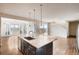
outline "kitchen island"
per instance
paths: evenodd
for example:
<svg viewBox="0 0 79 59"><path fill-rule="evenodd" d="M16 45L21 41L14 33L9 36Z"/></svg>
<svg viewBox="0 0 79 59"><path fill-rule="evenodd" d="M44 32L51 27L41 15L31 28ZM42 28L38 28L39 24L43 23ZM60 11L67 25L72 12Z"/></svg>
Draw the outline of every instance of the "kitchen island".
<svg viewBox="0 0 79 59"><path fill-rule="evenodd" d="M17 37L19 38L18 45L19 52L20 50L22 52L22 54L27 55L52 55L53 53L53 41L55 41L55 38L49 36L45 36L41 35L36 38L31 39L33 40L28 40L28 39L22 36Z"/></svg>

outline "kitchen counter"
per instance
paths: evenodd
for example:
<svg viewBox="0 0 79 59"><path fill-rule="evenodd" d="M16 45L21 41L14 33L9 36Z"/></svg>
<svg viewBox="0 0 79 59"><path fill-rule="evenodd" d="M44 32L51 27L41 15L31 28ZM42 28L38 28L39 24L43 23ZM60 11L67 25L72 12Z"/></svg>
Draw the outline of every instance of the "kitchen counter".
<svg viewBox="0 0 79 59"><path fill-rule="evenodd" d="M45 35L41 35L36 38L32 40L28 40L23 37L25 36L19 36L19 38L20 38L27 42L36 48L39 48L51 42L55 41L55 37Z"/></svg>
<svg viewBox="0 0 79 59"><path fill-rule="evenodd" d="M52 55L53 53L53 41L57 40L55 38L55 37L44 35L39 35L41 36L32 37L35 38L31 40L27 40L30 39L26 37L25 39L25 36L21 36L17 37L19 38L19 40L18 43L19 41L18 47L19 51L23 52L22 53L22 54L27 55ZM27 38L27 39L26 40L26 38Z"/></svg>

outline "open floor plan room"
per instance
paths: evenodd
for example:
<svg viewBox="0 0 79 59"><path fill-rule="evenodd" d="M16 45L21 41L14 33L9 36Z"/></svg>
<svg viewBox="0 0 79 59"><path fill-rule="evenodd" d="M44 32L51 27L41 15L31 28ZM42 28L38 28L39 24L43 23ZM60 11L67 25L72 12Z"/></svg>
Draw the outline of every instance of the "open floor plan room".
<svg viewBox="0 0 79 59"><path fill-rule="evenodd" d="M78 55L79 53L79 3L73 3L75 4L71 3L18 3L20 4L16 3L17 4L13 3L0 3L0 55Z"/></svg>

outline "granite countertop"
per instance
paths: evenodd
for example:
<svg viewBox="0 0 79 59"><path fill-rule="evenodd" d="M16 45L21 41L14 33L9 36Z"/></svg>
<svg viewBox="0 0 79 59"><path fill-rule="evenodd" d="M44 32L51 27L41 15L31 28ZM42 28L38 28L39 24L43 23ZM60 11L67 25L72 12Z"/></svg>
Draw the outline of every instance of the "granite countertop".
<svg viewBox="0 0 79 59"><path fill-rule="evenodd" d="M45 35L41 35L36 38L32 40L25 39L24 36L19 36L19 37L27 42L36 48L39 48L51 42L55 41L55 37Z"/></svg>

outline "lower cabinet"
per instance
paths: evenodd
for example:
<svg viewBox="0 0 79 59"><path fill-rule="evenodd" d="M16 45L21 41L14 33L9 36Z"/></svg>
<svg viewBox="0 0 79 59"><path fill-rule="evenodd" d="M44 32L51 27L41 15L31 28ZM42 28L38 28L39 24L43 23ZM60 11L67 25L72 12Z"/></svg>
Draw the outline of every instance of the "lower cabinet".
<svg viewBox="0 0 79 59"><path fill-rule="evenodd" d="M20 39L19 43L20 41L20 48L18 48L22 53L24 55L52 55L53 51L52 52L53 47L52 49L53 45L52 47L53 43L53 42L50 43L42 47L38 48L36 48L27 42L21 39Z"/></svg>
<svg viewBox="0 0 79 59"><path fill-rule="evenodd" d="M52 55L53 53L53 42L50 43L44 46L39 48L40 49L36 49L36 55Z"/></svg>
<svg viewBox="0 0 79 59"><path fill-rule="evenodd" d="M36 53L35 54L36 48L32 46L28 43L27 42L22 40L21 43L21 52L25 55L35 55Z"/></svg>

